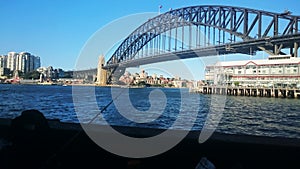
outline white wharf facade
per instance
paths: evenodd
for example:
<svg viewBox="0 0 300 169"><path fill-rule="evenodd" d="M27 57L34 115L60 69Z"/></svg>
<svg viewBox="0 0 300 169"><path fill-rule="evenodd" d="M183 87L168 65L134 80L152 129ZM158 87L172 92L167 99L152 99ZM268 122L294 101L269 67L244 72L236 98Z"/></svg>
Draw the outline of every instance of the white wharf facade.
<svg viewBox="0 0 300 169"><path fill-rule="evenodd" d="M214 65L206 66L206 70L205 77L206 82L211 85L241 86L266 87L300 87L300 58L292 57L289 55L278 55L276 56L269 56L268 59L256 60L231 61L225 62L218 62Z"/></svg>

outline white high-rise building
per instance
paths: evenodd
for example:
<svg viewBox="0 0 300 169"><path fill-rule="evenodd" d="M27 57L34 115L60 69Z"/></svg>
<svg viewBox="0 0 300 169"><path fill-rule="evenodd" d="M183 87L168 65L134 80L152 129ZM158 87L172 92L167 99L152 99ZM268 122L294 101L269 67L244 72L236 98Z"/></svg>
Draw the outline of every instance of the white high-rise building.
<svg viewBox="0 0 300 169"><path fill-rule="evenodd" d="M25 68L24 70L25 66L25 56L21 55L20 54L17 58L17 63L16 70L18 70L22 72L25 72Z"/></svg>
<svg viewBox="0 0 300 169"><path fill-rule="evenodd" d="M16 70L17 68L17 61L18 53L14 52L9 52L7 58L7 68L8 68L12 71Z"/></svg>
<svg viewBox="0 0 300 169"><path fill-rule="evenodd" d="M20 66L21 69L18 69L25 73L30 72L34 70L34 56L27 52L21 52L19 55L20 60L21 58L21 62L22 64Z"/></svg>
<svg viewBox="0 0 300 169"><path fill-rule="evenodd" d="M5 68L9 68L11 72L16 70L20 71L24 73L30 72L34 70L35 70L41 66L40 59L40 57L36 56L33 55L27 52L15 53L17 52L9 52L7 56L4 56L0 57L0 67L2 66Z"/></svg>

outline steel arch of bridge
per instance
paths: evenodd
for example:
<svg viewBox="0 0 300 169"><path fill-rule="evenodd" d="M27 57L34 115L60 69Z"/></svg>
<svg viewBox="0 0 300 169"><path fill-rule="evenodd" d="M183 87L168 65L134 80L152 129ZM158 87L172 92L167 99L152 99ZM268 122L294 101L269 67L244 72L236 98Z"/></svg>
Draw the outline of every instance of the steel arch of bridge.
<svg viewBox="0 0 300 169"><path fill-rule="evenodd" d="M177 38L177 29L182 28L182 39L187 36L185 39L189 39L189 43L191 43L191 37L196 35L192 35L191 31L184 32L184 28L189 29L193 26L204 33L208 42L201 46L196 44L194 49L189 44L184 47L183 41L180 48L180 44L176 41L171 44L170 40L165 46L170 45L162 49L170 53L183 52L181 51L199 50L213 47L217 50L218 54L239 53L253 54L255 51L262 50L272 55L282 54L282 49L289 48L292 56L297 56L298 45L300 41L299 27L300 16L294 16L288 11L281 13L276 13L240 7L222 6L192 6L173 10L167 12L150 19L139 27L126 38L116 50L103 68L108 69L113 72L117 66L122 65L126 67L132 63L142 64L151 63L151 61L146 61L144 56L138 58L134 57L144 48L148 46L153 39L160 37L160 42L158 40L153 43L163 43L160 36L164 33L175 31ZM171 45L175 46L175 50L171 51ZM169 57L165 59L158 60L173 60ZM162 48L161 44L156 45ZM160 56L163 57L167 55L165 54ZM208 56L208 53L202 56ZM173 35L170 34L169 39Z"/></svg>

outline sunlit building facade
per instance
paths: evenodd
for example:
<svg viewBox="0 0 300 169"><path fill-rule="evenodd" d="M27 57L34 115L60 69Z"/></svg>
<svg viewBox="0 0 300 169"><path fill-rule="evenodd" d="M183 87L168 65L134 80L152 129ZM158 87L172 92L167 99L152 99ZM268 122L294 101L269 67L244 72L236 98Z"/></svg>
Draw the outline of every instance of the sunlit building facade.
<svg viewBox="0 0 300 169"><path fill-rule="evenodd" d="M229 85L248 86L281 87L299 87L300 83L300 58L291 57L290 55L280 55L276 56L271 56L267 59L259 60L249 60L237 61L223 62L219 62L214 65L207 66L206 69L205 78L207 83L213 85Z"/></svg>
<svg viewBox="0 0 300 169"><path fill-rule="evenodd" d="M0 68L7 68L11 71L16 71L16 70L20 71L24 73L30 72L34 70L35 70L41 66L40 59L40 57L36 56L33 55L27 52L15 53L17 52L9 52L8 55L1 56L0 59Z"/></svg>
<svg viewBox="0 0 300 169"><path fill-rule="evenodd" d="M17 70L17 60L19 55L17 54L19 53L13 52L9 52L7 56L7 65L6 63L7 68L8 68L12 71Z"/></svg>

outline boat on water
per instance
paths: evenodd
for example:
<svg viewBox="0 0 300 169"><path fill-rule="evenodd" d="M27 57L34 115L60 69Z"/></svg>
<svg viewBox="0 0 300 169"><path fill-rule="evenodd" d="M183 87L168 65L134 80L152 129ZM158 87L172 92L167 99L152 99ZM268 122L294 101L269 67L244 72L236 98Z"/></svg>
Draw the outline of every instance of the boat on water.
<svg viewBox="0 0 300 169"><path fill-rule="evenodd" d="M14 76L12 78L4 80L4 83L9 84L20 84L20 78L18 72L19 71L14 71Z"/></svg>
<svg viewBox="0 0 300 169"><path fill-rule="evenodd" d="M139 83L141 84L133 85L123 85L119 86L122 88L142 88L151 87L151 85L146 83Z"/></svg>
<svg viewBox="0 0 300 169"><path fill-rule="evenodd" d="M57 85L57 83L53 82L39 82L36 84L41 85Z"/></svg>
<svg viewBox="0 0 300 169"><path fill-rule="evenodd" d="M137 86L133 85L126 85L124 86L119 86L122 88L145 88L147 86L139 86L135 85Z"/></svg>

